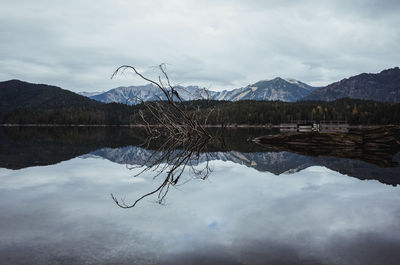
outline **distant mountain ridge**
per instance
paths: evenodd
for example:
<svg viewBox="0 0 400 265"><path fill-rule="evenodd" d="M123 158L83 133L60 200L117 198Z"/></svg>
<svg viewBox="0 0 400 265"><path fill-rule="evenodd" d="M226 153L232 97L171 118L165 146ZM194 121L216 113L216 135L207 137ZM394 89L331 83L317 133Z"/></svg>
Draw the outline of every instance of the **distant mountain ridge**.
<svg viewBox="0 0 400 265"><path fill-rule="evenodd" d="M129 106L118 104L106 104L58 87L44 84L38 84L30 83L18 80L11 80L0 82L0 124L84 124L128 124L130 118L135 112L135 106Z"/></svg>
<svg viewBox="0 0 400 265"><path fill-rule="evenodd" d="M16 123L23 123L28 120L25 115L29 113L31 121L40 122L35 117L46 113L46 121L52 120L63 123L72 122L80 122L84 111L87 116L85 122L110 122L117 117L124 116L124 123L129 123L128 112L134 115L134 110L120 104L113 104L109 105L103 103L121 103L129 105L137 105L141 100L148 101L166 99L161 91L154 85L150 84L143 86L119 87L103 93L98 94L76 93L54 86L42 84L34 84L18 80L0 81L0 123L6 114L18 109L30 110L26 113L16 112L9 117L17 117L22 120L11 119ZM362 74L345 79L320 88L316 88L296 80L279 78L260 81L251 85L229 91L207 91L197 86L177 87L176 89L183 100L206 99L214 100L214 105L221 101L240 101L244 100L296 102L301 100L316 101L334 101L341 98L348 98L386 102L400 103L400 69L396 67L376 74ZM393 115L392 120L397 120ZM362 119L361 120L370 120L370 118ZM122 116L118 111L125 114Z"/></svg>
<svg viewBox="0 0 400 265"><path fill-rule="evenodd" d="M89 98L105 103L111 103L113 102L126 104L130 105L134 105L139 104L141 100L146 101L153 101L161 99L165 100L166 98L162 92L156 85L152 84L146 84L148 85L138 86L120 87L112 89L106 92L95 95L89 96ZM178 86L176 89L183 101L185 101L206 98L212 99L216 92L209 91L207 92L203 89L197 86L187 86L189 87ZM85 92L81 92L81 95L85 95Z"/></svg>
<svg viewBox="0 0 400 265"><path fill-rule="evenodd" d="M392 102L396 103L400 102L400 69L396 67L390 69L384 70L379 73L373 74L369 74L365 73L341 80L324 87L315 90L309 95L302 99L304 100L332 101L341 98L349 98L378 101L387 102Z"/></svg>
<svg viewBox="0 0 400 265"><path fill-rule="evenodd" d="M302 100L323 101L331 101L342 98L349 98L399 103L400 101L400 69L396 67L377 73L364 73L351 77L342 80L323 87L314 87L294 79L286 79L278 77L271 80L262 80L248 86L231 90L225 90L220 92L214 91L205 92L205 90L197 86L187 86L189 87L178 86L177 90L183 100L192 100L204 98L216 100L236 101L243 100L276 101L294 102ZM141 86L120 87L95 95L87 95L82 92L81 95L88 96L95 100L107 103L114 102L134 105L140 102L139 98L146 101L158 100L159 97L164 99L163 94L152 84Z"/></svg>
<svg viewBox="0 0 400 265"><path fill-rule="evenodd" d="M77 94L68 90L63 89L59 87L43 84L35 84L17 80L10 80L8 81L0 82L0 114L10 111L14 109L23 107L28 108L42 109L81 106L98 106L103 104L91 99Z"/></svg>
<svg viewBox="0 0 400 265"><path fill-rule="evenodd" d="M252 100L275 101L277 100L289 102L294 102L308 95L317 88L296 80L294 79L285 79L278 77L271 80L263 80L251 85L241 88L228 91L217 92L213 99L218 100L236 101L241 100Z"/></svg>
<svg viewBox="0 0 400 265"><path fill-rule="evenodd" d="M197 86L186 86L188 87L178 86L176 89L183 101L201 99L224 100L228 101L249 100L270 101L279 100L289 102L294 102L310 94L316 88L294 79L285 79L278 77L271 80L264 80L242 88L219 92L206 90ZM90 95L89 98L106 103L114 102L132 105L140 103L140 100L147 101L152 101L165 98L161 91L153 84L149 84L142 86L138 86L120 87L112 89L106 92L95 95ZM82 95L86 95L85 92L81 92Z"/></svg>

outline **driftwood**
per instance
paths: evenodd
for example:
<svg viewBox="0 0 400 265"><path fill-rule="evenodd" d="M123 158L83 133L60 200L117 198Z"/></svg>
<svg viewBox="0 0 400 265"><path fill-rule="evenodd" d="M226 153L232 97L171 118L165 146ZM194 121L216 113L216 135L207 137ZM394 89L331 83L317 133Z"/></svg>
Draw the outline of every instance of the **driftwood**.
<svg viewBox="0 0 400 265"><path fill-rule="evenodd" d="M400 128L397 126L387 126L374 129L351 131L347 133L338 132L334 133L306 132L296 132L267 135L255 138L253 141L264 146L309 156L329 156L345 158L358 159L383 167L397 166L397 163L392 161L394 155L400 151Z"/></svg>
<svg viewBox="0 0 400 265"><path fill-rule="evenodd" d="M150 146L153 141L162 141L163 143L158 150L154 150L151 156L139 164L140 171L137 176L149 171L154 172L154 178L160 177L164 177L162 183L155 189L143 195L130 204L121 199L117 199L112 193L111 196L115 203L122 208L131 208L145 198L152 195L157 194L157 202L161 204L165 202L165 198L169 191L170 187L176 186L180 181L182 175L187 169L195 178L206 179L210 173L211 170L208 165L208 157L202 168L195 167L198 163L192 162L200 159L200 154L204 152L211 135L206 131L205 126L209 114L207 115L201 115L199 110L189 112L175 86L172 85L165 69L165 63L158 66L161 73L157 82L146 77L137 71L135 67L127 65L120 66L113 74L111 78L115 77L119 73L128 70L133 71L136 75L158 87L166 99L159 98L159 101L148 102L138 99L144 106L151 119L156 121L156 125L148 123L148 117L142 112L139 113L143 121L148 137L145 146ZM131 169L137 168L126 166Z"/></svg>
<svg viewBox="0 0 400 265"><path fill-rule="evenodd" d="M172 85L168 75L166 72L165 64L160 64L158 67L161 73L158 78L158 81L152 80L139 73L135 67L127 65L123 65L117 68L110 78L113 78L120 73L129 70L133 71L138 76L144 80L151 83L160 89L165 98L158 98L158 101L146 102L139 98L138 99L144 106L151 119L156 121L156 126L152 126L143 112L139 113L143 121L148 134L154 137L166 137L182 143L193 137L202 138L202 137L211 138L210 134L204 129L209 115L200 115L200 111L187 112L187 106L183 103L182 99L177 90L177 87ZM156 129L160 127L164 129L162 130Z"/></svg>

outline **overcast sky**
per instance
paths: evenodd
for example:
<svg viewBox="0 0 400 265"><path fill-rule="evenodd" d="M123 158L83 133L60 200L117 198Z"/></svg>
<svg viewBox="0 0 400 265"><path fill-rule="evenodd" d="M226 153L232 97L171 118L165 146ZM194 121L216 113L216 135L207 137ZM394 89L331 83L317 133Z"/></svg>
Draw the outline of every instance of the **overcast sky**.
<svg viewBox="0 0 400 265"><path fill-rule="evenodd" d="M0 0L0 80L19 79L37 83L51 84L75 91L103 91L122 85L135 85L147 83L131 75L123 76L110 80L111 73L121 64L133 65L151 77L157 76L153 66L167 62L169 75L176 84L205 86L214 90L230 89L245 86L262 79L271 79L277 76L295 78L312 85L323 85L364 72L374 72L400 65L400 0L287 1L239 0L190 1L182 0L144 1L126 0L66 1L44 0L32 1Z"/></svg>

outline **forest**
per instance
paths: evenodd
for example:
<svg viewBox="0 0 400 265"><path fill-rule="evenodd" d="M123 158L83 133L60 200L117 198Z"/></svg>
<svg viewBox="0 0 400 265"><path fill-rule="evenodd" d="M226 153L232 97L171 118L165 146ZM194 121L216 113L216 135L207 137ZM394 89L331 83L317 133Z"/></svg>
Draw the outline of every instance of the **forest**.
<svg viewBox="0 0 400 265"><path fill-rule="evenodd" d="M199 100L184 102L186 110L189 114L196 113L204 122L207 116L207 125L276 125L282 123L286 123L297 120L332 121L344 121L353 125L363 124L367 125L400 124L400 104L389 103L343 98L331 102L313 101L288 102L274 101L254 101L250 100L233 102L209 100ZM139 112L143 112L143 117L151 124L156 124L154 118L142 104L131 106L123 104L112 103L106 104L101 103L97 104L76 104L55 106L55 105L44 106L40 108L32 107L19 107L4 113L1 123L6 124L45 124L76 125L80 124L89 125L137 125L145 124Z"/></svg>

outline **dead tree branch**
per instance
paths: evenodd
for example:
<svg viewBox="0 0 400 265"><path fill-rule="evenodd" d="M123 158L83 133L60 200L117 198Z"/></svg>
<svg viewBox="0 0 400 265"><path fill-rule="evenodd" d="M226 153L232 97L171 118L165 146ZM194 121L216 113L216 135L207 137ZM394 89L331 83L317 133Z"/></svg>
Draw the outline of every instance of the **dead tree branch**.
<svg viewBox="0 0 400 265"><path fill-rule="evenodd" d="M117 205L123 208L132 208L140 201L145 198L154 194L158 193L157 202L163 204L170 187L178 184L185 170L190 169L191 174L197 178L206 179L211 171L208 161L208 156L206 156L207 160L202 168L197 167L200 160L200 154L205 152L206 146L211 137L205 128L206 123L210 113L205 115L201 113L199 109L188 111L187 106L183 101L176 87L172 85L164 64L160 64L158 67L161 73L158 77L158 81L152 80L139 73L135 67L127 65L123 65L117 68L110 78L114 78L118 74L130 70L143 79L158 87L165 97L165 100L160 99L158 101L148 102L138 99L144 107L144 111L140 111L139 114L144 123L146 132L149 136L149 142L155 139L165 139L164 143L147 159L141 163L140 167L142 168L136 176L140 175L148 171L156 171L155 178L166 172L165 178L162 182L155 190L145 194L139 198L132 204L128 204L123 200L118 200L112 193L111 196ZM156 123L154 124L149 123L149 118Z"/></svg>

